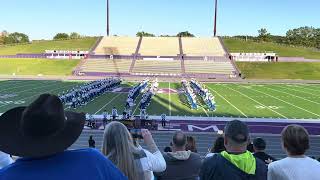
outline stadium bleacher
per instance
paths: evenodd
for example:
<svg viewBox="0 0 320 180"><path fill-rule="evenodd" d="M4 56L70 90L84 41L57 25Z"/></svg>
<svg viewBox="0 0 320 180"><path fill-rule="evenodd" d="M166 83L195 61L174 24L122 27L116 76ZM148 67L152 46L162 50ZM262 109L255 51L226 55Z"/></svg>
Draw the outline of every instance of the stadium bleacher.
<svg viewBox="0 0 320 180"><path fill-rule="evenodd" d="M80 67L80 72L98 72L117 73L127 73L129 72L129 68L131 64L131 60L123 60L119 59L115 60L110 60L104 59L106 60L101 60L89 59L91 60L86 60Z"/></svg>
<svg viewBox="0 0 320 180"><path fill-rule="evenodd" d="M286 155L283 151L281 145L281 139L280 135L262 134L253 134L251 138L259 137L263 137L267 143L267 147L266 152L278 159L286 157ZM208 153L208 149L212 147L214 142L217 137L217 134L211 133L187 133L187 135L190 135L196 138L196 143L199 154L203 157ZM88 147L88 140L91 134L95 138L96 144L97 149L101 149L103 138L103 131L99 130L84 130L79 138L76 143L74 143L69 149L78 149ZM169 146L172 138L173 132L155 132L155 130L152 134L155 141L161 151L167 146ZM311 149L307 153L307 155L312 156L318 157L320 153L320 149L318 147L319 142L318 137L312 137L311 135L310 139ZM143 143L140 144L144 147Z"/></svg>
<svg viewBox="0 0 320 180"><path fill-rule="evenodd" d="M177 56L178 53L179 55L179 42L177 37L144 37L142 41L139 53L142 55L147 56Z"/></svg>
<svg viewBox="0 0 320 180"><path fill-rule="evenodd" d="M185 37L183 38L182 39L184 55L185 54L188 56L225 56L226 54L218 38L190 38Z"/></svg>
<svg viewBox="0 0 320 180"><path fill-rule="evenodd" d="M181 61L175 60L137 60L133 69L133 73L144 73L163 74L181 74Z"/></svg>
<svg viewBox="0 0 320 180"><path fill-rule="evenodd" d="M104 37L101 41L100 43L94 51L94 54L99 55L106 55L104 54L113 55L131 55L135 52L139 38L135 37L122 37L114 36L112 37Z"/></svg>
<svg viewBox="0 0 320 180"><path fill-rule="evenodd" d="M231 74L234 72L234 68L231 63L230 61L223 62L207 61L189 60L185 60L187 61L184 61L185 68L185 72L188 73L200 73L198 74L204 73L223 74Z"/></svg>

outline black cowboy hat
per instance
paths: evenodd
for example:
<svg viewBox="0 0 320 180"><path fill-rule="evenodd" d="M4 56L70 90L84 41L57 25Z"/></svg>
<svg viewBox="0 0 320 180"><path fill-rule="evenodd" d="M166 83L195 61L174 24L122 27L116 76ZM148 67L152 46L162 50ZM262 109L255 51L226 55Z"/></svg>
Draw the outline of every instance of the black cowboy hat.
<svg viewBox="0 0 320 180"><path fill-rule="evenodd" d="M58 97L54 95L43 94L27 107L17 107L6 112L0 116L0 151L16 156L23 157L31 157L33 158L49 156L57 153L62 152L72 145L79 137L84 127L85 121L85 115L82 113L77 113L64 111L63 105Z"/></svg>

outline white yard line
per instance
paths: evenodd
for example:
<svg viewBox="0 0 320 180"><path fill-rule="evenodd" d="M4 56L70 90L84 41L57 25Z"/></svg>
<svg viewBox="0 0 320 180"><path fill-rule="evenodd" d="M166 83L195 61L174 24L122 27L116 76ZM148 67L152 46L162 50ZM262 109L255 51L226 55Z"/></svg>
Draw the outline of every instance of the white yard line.
<svg viewBox="0 0 320 180"><path fill-rule="evenodd" d="M66 87L74 86L73 83L72 85L68 85L54 89L48 91L42 92L40 94L37 94L30 96L27 97L22 99L18 99L17 101L21 101L27 99L37 96L39 96L41 94L46 93L47 93L61 89L64 89ZM11 104L3 104L5 105L1 105L0 107L6 106L9 105L13 105Z"/></svg>
<svg viewBox="0 0 320 180"><path fill-rule="evenodd" d="M208 118L209 116L209 115L205 109L205 107L204 109L201 105L201 107L207 116Z"/></svg>
<svg viewBox="0 0 320 180"><path fill-rule="evenodd" d="M313 102L311 103L319 104L320 106L320 103L319 102L311 101L313 100L306 99L302 97L294 95L290 93L285 92L270 88L266 87L262 87L262 88L266 88L271 90L274 91L279 92L284 94L288 94L288 95L302 99L306 101Z"/></svg>
<svg viewBox="0 0 320 180"><path fill-rule="evenodd" d="M310 88L305 87L307 86L300 87L302 86L294 86L297 87L308 90L314 91L320 93L320 91L318 90L317 90ZM308 87L310 87L309 85Z"/></svg>
<svg viewBox="0 0 320 180"><path fill-rule="evenodd" d="M250 89L252 90L266 95L273 98L285 103L290 105L296 108L304 111L317 116L320 117L320 115L312 112L301 107L295 105L291 103L281 99L273 96L269 94L259 91L260 90Z"/></svg>
<svg viewBox="0 0 320 180"><path fill-rule="evenodd" d="M243 116L248 117L248 116L239 109L225 98L216 91L209 87L208 87L210 90L214 92L218 95L233 107L243 115Z"/></svg>
<svg viewBox="0 0 320 180"><path fill-rule="evenodd" d="M247 95L242 93L242 92L239 91L226 86L224 87L226 87L233 91L234 91L242 95L243 96L244 96L261 105L265 107L275 113L283 117L284 118L288 119L289 118L280 113L272 109L260 102L254 99Z"/></svg>
<svg viewBox="0 0 320 180"><path fill-rule="evenodd" d="M282 86L279 87L284 88L290 90L299 92L311 95L316 97L320 97L320 96L315 95L314 93L310 93L305 91L297 90L298 89L286 88L291 86L286 86L286 87L282 85Z"/></svg>
<svg viewBox="0 0 320 180"><path fill-rule="evenodd" d="M118 94L118 95L113 98L107 103L103 106L97 111L93 114L96 115L98 113L107 106L115 100L113 99L115 99L121 95L121 93Z"/></svg>
<svg viewBox="0 0 320 180"><path fill-rule="evenodd" d="M171 117L171 111L172 113L171 106L171 85L169 81L169 114Z"/></svg>

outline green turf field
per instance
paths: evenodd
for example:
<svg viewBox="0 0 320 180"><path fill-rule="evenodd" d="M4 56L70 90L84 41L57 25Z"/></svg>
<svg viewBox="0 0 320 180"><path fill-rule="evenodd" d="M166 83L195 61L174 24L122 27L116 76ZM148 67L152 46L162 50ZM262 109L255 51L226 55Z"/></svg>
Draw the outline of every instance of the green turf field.
<svg viewBox="0 0 320 180"><path fill-rule="evenodd" d="M199 110L191 110L186 102L185 98L182 94L176 93L158 94L154 96L150 105L147 111L149 115L159 115L163 113L174 116L197 116L242 117L256 117L289 118L307 118L320 119L320 85L274 84L206 84L207 88L216 96L217 110L213 112L208 111L204 104L200 104ZM81 82L42 81L0 81L0 113L4 112L9 109L17 106L26 105L36 98L40 93L52 93L57 94L67 90L77 85L81 84ZM109 113L114 105L121 113L125 104L127 93L107 93L84 106L75 110L95 114L100 114L106 109ZM179 90L181 84L177 83L160 83L160 88ZM123 83L122 87L130 87L134 83ZM138 106L136 106L134 114L139 114ZM140 95L136 102L140 102Z"/></svg>
<svg viewBox="0 0 320 180"><path fill-rule="evenodd" d="M313 49L301 47L291 47L286 45L282 45L278 44L265 42L266 43L260 42L246 41L238 39L234 39L230 38L231 39L223 39L225 45L231 53L232 52L251 52L249 53L256 52L266 52L271 51L276 53L280 56L285 57L303 57L307 59L319 59L320 61L320 52L319 50L317 51Z"/></svg>
<svg viewBox="0 0 320 180"><path fill-rule="evenodd" d="M272 63L250 62L237 62L237 65L240 70L245 77L245 78L252 79L294 79L315 80L319 80L320 78L320 62L313 63L307 62L306 63L302 62L282 62Z"/></svg>
<svg viewBox="0 0 320 180"><path fill-rule="evenodd" d="M19 45L5 46L0 46L0 55L14 55L18 53L44 53L46 49L47 50L83 50L88 51L95 43L97 39L97 38L93 37L91 38L76 39L68 40L52 41L48 41L34 42L30 44Z"/></svg>
<svg viewBox="0 0 320 180"><path fill-rule="evenodd" d="M0 75L11 75L15 73L17 75L36 75L40 74L45 75L71 75L72 71L79 62L81 60L59 60L37 59L0 59Z"/></svg>

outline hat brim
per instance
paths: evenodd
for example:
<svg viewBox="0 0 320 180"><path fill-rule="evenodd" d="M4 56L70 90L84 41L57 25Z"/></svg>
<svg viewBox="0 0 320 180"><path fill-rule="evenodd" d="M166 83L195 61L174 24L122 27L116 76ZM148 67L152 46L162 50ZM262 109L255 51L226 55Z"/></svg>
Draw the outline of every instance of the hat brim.
<svg viewBox="0 0 320 180"><path fill-rule="evenodd" d="M43 138L33 138L24 136L19 129L21 117L23 112L26 107L18 107L8 111L1 116L0 117L0 150L8 154L21 157L43 157L52 155L57 153L62 152L72 145L76 141L80 135L84 127L85 121L85 114L66 111L65 112L66 119L65 123L64 128L57 133L51 136Z"/></svg>

